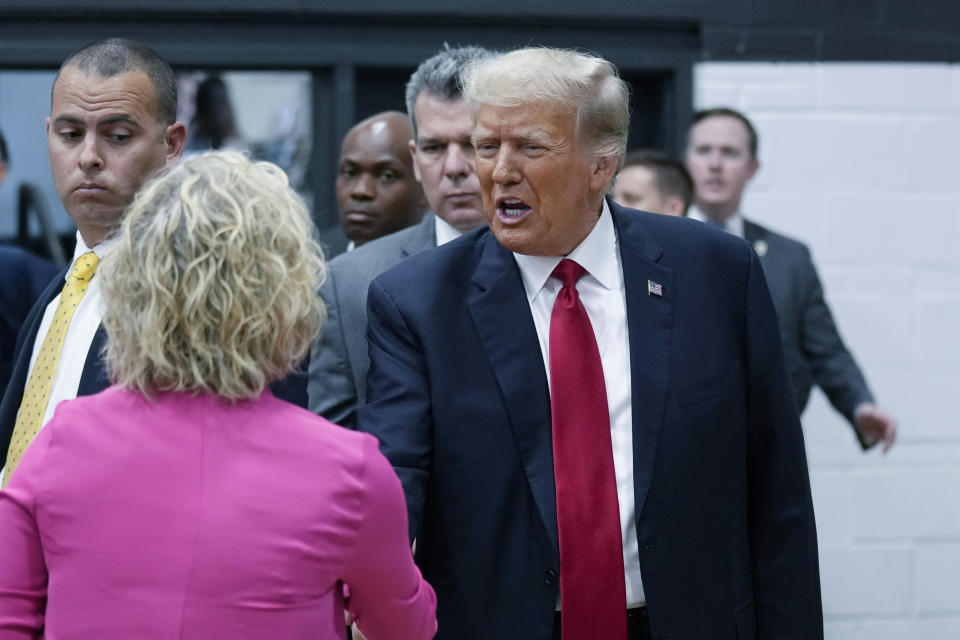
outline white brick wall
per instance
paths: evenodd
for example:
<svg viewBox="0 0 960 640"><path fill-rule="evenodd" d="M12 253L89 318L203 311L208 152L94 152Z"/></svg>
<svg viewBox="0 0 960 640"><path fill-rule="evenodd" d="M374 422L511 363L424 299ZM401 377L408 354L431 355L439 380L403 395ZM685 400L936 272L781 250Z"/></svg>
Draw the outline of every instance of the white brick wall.
<svg viewBox="0 0 960 640"><path fill-rule="evenodd" d="M900 438L889 455L859 452L849 428L817 391L804 417L820 545L827 640L960 639L960 251L960 66L942 64L702 63L695 68L695 107L732 106L747 113L759 130L761 171L747 192L744 213L810 245L843 336L863 368L880 403L900 419Z"/></svg>

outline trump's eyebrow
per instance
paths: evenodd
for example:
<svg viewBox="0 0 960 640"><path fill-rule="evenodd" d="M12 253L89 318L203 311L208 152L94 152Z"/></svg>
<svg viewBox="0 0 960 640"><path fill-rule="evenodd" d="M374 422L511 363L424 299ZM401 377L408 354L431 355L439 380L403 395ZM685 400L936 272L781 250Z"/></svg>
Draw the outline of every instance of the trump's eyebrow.
<svg viewBox="0 0 960 640"><path fill-rule="evenodd" d="M555 138L548 133L540 129L532 128L524 129L522 128L517 130L514 137L527 141L533 141L543 143L547 143L554 142Z"/></svg>

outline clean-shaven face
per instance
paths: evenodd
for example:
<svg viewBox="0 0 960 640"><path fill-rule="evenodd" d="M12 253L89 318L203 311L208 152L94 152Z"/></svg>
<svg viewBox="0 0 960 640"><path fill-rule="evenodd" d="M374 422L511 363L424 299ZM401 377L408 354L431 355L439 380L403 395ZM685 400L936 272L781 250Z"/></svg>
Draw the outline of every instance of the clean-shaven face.
<svg viewBox="0 0 960 640"><path fill-rule="evenodd" d="M684 160L695 186L695 201L702 208L723 210L728 216L736 212L746 185L756 172L759 164L750 151L748 130L739 119L729 116L720 115L706 118L697 123L691 128Z"/></svg>
<svg viewBox="0 0 960 640"><path fill-rule="evenodd" d="M474 164L474 151L471 141L473 122L466 100L460 99L450 100L422 91L415 102L414 111L417 127L417 140L409 142L415 172L431 209L435 214L462 232L471 230L484 222L480 187Z"/></svg>
<svg viewBox="0 0 960 640"><path fill-rule="evenodd" d="M628 207L663 214L669 213L667 209L666 201L657 186L655 173L646 167L638 165L634 165L625 168L621 171L614 185L612 193L613 200L619 204Z"/></svg>
<svg viewBox="0 0 960 640"><path fill-rule="evenodd" d="M54 183L64 207L76 224L86 243L93 247L117 225L124 211L144 182L166 166L176 163L182 150L182 141L174 139L185 134L182 123L166 126L158 121L155 104L155 90L149 77L141 70L105 78L89 74L68 65L60 74L53 89L51 113L46 122L50 165Z"/></svg>
<svg viewBox="0 0 960 640"><path fill-rule="evenodd" d="M410 137L409 125L404 118L386 118L375 120L351 130L343 140L336 184L336 191L341 222L347 237L359 244L389 234L417 223L423 215L423 193L414 176L412 164L407 147Z"/></svg>
<svg viewBox="0 0 960 640"><path fill-rule="evenodd" d="M473 138L476 154L476 168L482 192L484 212L491 230L502 245L514 252L532 255L563 256L571 252L591 231L601 212L603 190L616 168L611 160L598 161L582 148L577 138L575 114L545 104L534 103L519 106L507 107L479 104Z"/></svg>

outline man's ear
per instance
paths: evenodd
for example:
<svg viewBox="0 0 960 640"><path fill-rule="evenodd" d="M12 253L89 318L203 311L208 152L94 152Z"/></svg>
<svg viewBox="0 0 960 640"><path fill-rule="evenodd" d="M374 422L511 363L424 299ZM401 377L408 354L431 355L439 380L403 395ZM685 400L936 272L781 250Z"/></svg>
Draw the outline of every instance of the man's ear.
<svg viewBox="0 0 960 640"><path fill-rule="evenodd" d="M684 216L686 213L686 207L682 198L678 196L669 196L664 203L665 213L669 215L678 216Z"/></svg>
<svg viewBox="0 0 960 640"><path fill-rule="evenodd" d="M408 147L411 155L414 174L417 181L422 183L422 180L416 152L416 143L414 139L410 139L408 143Z"/></svg>
<svg viewBox="0 0 960 640"><path fill-rule="evenodd" d="M603 192L610 186L616 174L618 164L616 156L602 156L594 159L593 164L593 171L590 178L590 186L592 190Z"/></svg>
<svg viewBox="0 0 960 640"><path fill-rule="evenodd" d="M167 127L164 132L164 142L167 148L167 160L166 165L170 167L175 165L179 162L184 150L187 136L186 127L182 122L175 122Z"/></svg>

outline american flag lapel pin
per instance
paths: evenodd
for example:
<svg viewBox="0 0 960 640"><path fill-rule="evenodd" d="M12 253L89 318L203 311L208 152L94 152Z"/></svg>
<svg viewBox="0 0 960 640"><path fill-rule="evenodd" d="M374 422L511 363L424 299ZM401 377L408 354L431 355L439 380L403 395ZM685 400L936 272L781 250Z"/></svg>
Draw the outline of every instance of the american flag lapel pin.
<svg viewBox="0 0 960 640"><path fill-rule="evenodd" d="M662 285L651 280L648 280L648 295L654 295L662 298L663 292Z"/></svg>

